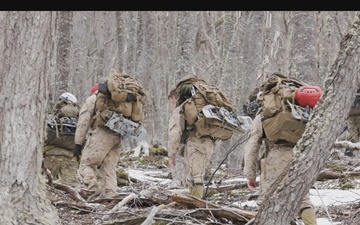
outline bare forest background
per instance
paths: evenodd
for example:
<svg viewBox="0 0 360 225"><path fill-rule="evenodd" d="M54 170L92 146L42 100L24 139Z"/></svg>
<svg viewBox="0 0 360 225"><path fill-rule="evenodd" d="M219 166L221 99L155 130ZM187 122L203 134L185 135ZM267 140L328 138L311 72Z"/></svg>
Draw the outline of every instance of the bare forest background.
<svg viewBox="0 0 360 225"><path fill-rule="evenodd" d="M196 12L172 11L88 12L63 12L52 12L49 19L54 25L51 34L53 38L51 61L51 66L47 74L50 87L48 107L52 107L55 101L61 93L68 91L76 95L80 103L84 102L90 91L91 86L101 77L108 75L112 69L134 76L142 82L147 92L147 99L144 125L148 132L148 140L150 144L160 143L165 146L167 142L167 125L170 109L167 98L169 92L184 75L196 74L210 83L219 87L237 107L239 116L243 114L242 107L253 88L264 80L267 74L277 71L301 79L309 83L323 86L323 81L339 50L340 40L350 27L354 18L355 12L283 11L202 11ZM235 137L231 140L219 144L213 161L222 161L234 140L239 137ZM239 168L241 145L229 155L229 167Z"/></svg>
<svg viewBox="0 0 360 225"><path fill-rule="evenodd" d="M261 83L267 75L276 71L298 78L308 83L323 87L324 96L315 109L314 115L303 135L303 139L295 148L298 153L292 167L286 169L292 173L277 193L274 186L269 192L275 196L264 203L265 214L260 213L258 218L263 225L269 220L263 216L287 220L292 217L275 217L274 205L280 207L286 204L290 214L311 186L329 154L329 150L340 132L355 96L359 81L360 14L353 11L170 11L11 11L0 11L0 18L0 144L0 220L7 224L57 224L58 217L46 197L41 176L42 152L45 135L45 119L60 94L67 91L75 94L80 104L89 96L92 85L101 77L108 76L112 69L134 76L144 84L147 96L144 125L148 133L148 143L153 144L158 143L167 146L167 125L171 109L167 99L168 93L184 75L196 74L208 82L219 87L238 108L238 114L243 115L242 106L255 86ZM230 146L240 137L234 137L217 145L213 162L222 161ZM240 145L228 158L228 167L239 168L242 149ZM298 193L291 202L285 196L290 193ZM302 185L290 185L300 180ZM268 208L271 200L277 203Z"/></svg>

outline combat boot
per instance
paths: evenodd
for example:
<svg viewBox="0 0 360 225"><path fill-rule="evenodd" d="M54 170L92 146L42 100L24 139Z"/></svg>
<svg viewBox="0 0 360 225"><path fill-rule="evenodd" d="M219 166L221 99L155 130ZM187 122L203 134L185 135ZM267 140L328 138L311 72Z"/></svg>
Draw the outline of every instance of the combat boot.
<svg viewBox="0 0 360 225"><path fill-rule="evenodd" d="M307 225L317 225L317 222L314 208L306 208L302 210L301 214L301 218L304 224Z"/></svg>
<svg viewBox="0 0 360 225"><path fill-rule="evenodd" d="M91 182L87 185L87 189L91 191L94 191L95 192L99 190L100 188L99 183L98 185L97 181L93 181Z"/></svg>
<svg viewBox="0 0 360 225"><path fill-rule="evenodd" d="M101 194L102 194L103 190L103 188L100 188L99 184L96 182L91 182L87 187L88 190L92 192L93 192L87 199L87 201L89 201L93 199Z"/></svg>
<svg viewBox="0 0 360 225"><path fill-rule="evenodd" d="M189 188L190 193L191 195L196 197L201 198L203 197L204 189L203 185L201 184L197 184L194 186L190 185Z"/></svg>

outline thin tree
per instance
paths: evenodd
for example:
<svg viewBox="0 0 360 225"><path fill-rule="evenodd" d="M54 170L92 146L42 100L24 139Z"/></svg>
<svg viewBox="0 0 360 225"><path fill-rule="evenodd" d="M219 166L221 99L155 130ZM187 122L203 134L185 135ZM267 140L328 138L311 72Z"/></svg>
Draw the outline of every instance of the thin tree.
<svg viewBox="0 0 360 225"><path fill-rule="evenodd" d="M9 12L3 11L0 14L0 29L1 33L0 38L0 116L0 203L0 224L29 224L46 225L59 224L59 218L54 207L50 203L46 196L44 179L41 173L43 140L45 132L45 110L47 102L48 86L47 78L51 55L52 41L52 12L20 11Z"/></svg>
<svg viewBox="0 0 360 225"><path fill-rule="evenodd" d="M312 119L310 120L302 137L294 148L294 158L275 183L266 194L265 200L260 207L259 211L255 218L253 225L285 224L289 224L294 217L294 213L299 206L301 200L309 190L316 180L317 177L330 155L333 144L345 125L345 121L355 97L355 94L359 84L359 80L360 34L360 14L357 12L352 28L349 31L343 38L340 44L340 50L336 59L324 82L323 96L315 108Z"/></svg>

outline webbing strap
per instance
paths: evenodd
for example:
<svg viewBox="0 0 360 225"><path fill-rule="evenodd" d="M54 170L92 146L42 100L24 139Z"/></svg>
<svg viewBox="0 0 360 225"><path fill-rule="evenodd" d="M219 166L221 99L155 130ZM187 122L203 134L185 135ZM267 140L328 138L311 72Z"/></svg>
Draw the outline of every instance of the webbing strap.
<svg viewBox="0 0 360 225"><path fill-rule="evenodd" d="M59 133L56 119L55 118L51 119L54 121L56 133L56 137L58 138L59 137Z"/></svg>

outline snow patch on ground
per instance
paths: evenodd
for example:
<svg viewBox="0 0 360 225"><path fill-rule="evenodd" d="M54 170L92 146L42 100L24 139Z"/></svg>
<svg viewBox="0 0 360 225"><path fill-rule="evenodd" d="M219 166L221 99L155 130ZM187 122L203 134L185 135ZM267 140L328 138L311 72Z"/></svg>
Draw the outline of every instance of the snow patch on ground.
<svg viewBox="0 0 360 225"><path fill-rule="evenodd" d="M133 178L142 182L152 183L156 184L165 185L171 183L172 181L171 179L159 178L155 177L158 176L160 176L164 174L164 172L163 171L147 170L142 170L128 169L127 172L129 176Z"/></svg>
<svg viewBox="0 0 360 225"><path fill-rule="evenodd" d="M327 207L360 202L360 190L358 189L345 190L325 189L310 189L310 199L313 203L315 207L320 208L325 208ZM129 176L140 181L145 182L164 185L170 184L172 181L171 179L163 178L162 179L164 172L159 170L143 170L127 169ZM252 200L251 201L241 202L234 202L232 205L239 207L246 207L250 208L257 209L256 201ZM326 218L317 218L318 225L341 225L341 222L333 222ZM246 182L246 178L235 178L233 179L225 180L223 183Z"/></svg>
<svg viewBox="0 0 360 225"><path fill-rule="evenodd" d="M317 218L317 225L340 225L343 223L339 222L332 222L330 221L326 218Z"/></svg>
<svg viewBox="0 0 360 225"><path fill-rule="evenodd" d="M314 189L310 189L310 199L312 202L316 207L333 206L352 203L360 202L360 190L358 189L341 190L329 189L324 189L320 190Z"/></svg>
<svg viewBox="0 0 360 225"><path fill-rule="evenodd" d="M320 190L314 189L310 189L310 199L315 207L321 208L325 208L331 206L336 206L344 204L356 203L360 202L360 189L342 190L326 189ZM252 201L241 202L237 202L233 203L234 206L243 207L248 207L252 208L257 209L256 201L250 200ZM341 222L333 222L326 218L317 218L318 225L341 225Z"/></svg>

